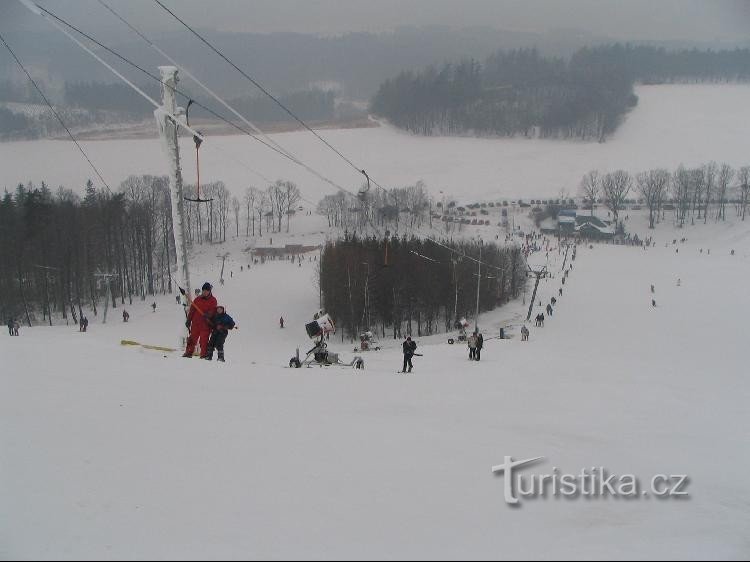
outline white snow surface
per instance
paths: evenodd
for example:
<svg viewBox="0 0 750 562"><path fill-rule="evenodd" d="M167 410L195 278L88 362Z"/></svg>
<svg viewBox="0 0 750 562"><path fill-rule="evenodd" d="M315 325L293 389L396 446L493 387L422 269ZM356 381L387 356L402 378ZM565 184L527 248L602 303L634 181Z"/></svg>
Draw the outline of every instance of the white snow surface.
<svg viewBox="0 0 750 562"><path fill-rule="evenodd" d="M401 364L400 342L384 339L385 349L365 354L366 370L285 367L295 348L309 347L303 326L318 305L314 263L271 262L240 273L244 240L232 242L225 284L214 291L241 326L228 337L226 365L120 346L121 338L172 346L182 313L171 297L160 298L155 314L146 301L127 306L132 321L123 325L118 307L104 326L95 318L85 335L68 326L23 328L19 338L0 337L0 498L0 559L244 558L365 559L385 558L494 559L529 558L746 559L750 556L749 409L745 321L748 305L746 280L750 272L750 227L746 224L698 225L676 232L667 224L657 228L655 249L582 245L556 312L544 329L531 328L531 341L491 339L502 325L516 321L526 310L520 301L479 319L486 339L482 362L468 362L464 345L447 345L445 336L417 338L420 353L412 375L395 375ZM517 459L545 456L544 474L556 467L572 474L592 465L649 479L657 473L690 475L689 500L527 499L519 510L503 503L503 480L490 472L507 454ZM193 256L196 280L218 281L216 249L207 248ZM549 264L557 277L542 284L539 298L546 303L560 285L561 257L553 250ZM316 242L315 219L294 223ZM330 347L350 359L353 346L336 339ZM647 235L644 216L632 216L631 227ZM658 308L651 308L650 284L655 284ZM688 236L676 254L671 239ZM283 313L287 328L277 327Z"/></svg>
<svg viewBox="0 0 750 562"><path fill-rule="evenodd" d="M170 295L129 305L130 323L121 323L122 307L110 311L107 325L91 313L88 334L72 326L21 328L21 338L0 337L0 559L426 559L750 559L750 421L746 322L750 268L750 223L737 222L730 207L728 223L689 226L679 231L666 222L649 233L644 213L629 213L628 228L642 236L654 234L657 245L649 250L607 245L582 246L554 315L523 344L517 330L527 310L521 300L479 318L486 341L481 362L468 362L465 346L446 344L447 334L420 338L414 373L400 376L400 341L382 338L383 350L364 354L365 370L285 367L298 346L303 353L311 346L303 328L319 305L315 263L271 262L239 272L250 261L243 249L270 240L233 240L223 246L204 246L191 255L193 283L208 281L241 328L228 337L226 365L120 345L122 338L173 347L180 332L182 310ZM639 168L718 161L745 164L748 86L640 87L641 102L615 137L604 144L520 140L420 139L386 128L323 133L396 183L426 179L431 189L444 189L467 199L552 195L591 167ZM646 485L655 474L689 474L689 500L527 499L519 509L504 504L503 479L490 473L508 454L519 460L544 455L545 461L528 473L577 472L589 466L638 475ZM0 174L10 187L21 178L81 184L89 172L65 142L0 143ZM84 142L107 176L121 179L131 173L166 173L157 140ZM328 236L322 217L297 214L290 235L273 234L273 242L318 244ZM301 132L276 137L328 170L334 162ZM556 277L542 283L539 298L546 304L561 286L561 255L553 249L548 264ZM292 179L298 177L244 140L251 161ZM239 193L252 179L222 160L219 177ZM335 337L330 348L351 360L353 345ZM231 252L221 287L216 253ZM325 188L300 181L305 196L314 200ZM465 233L492 238L494 227L468 228ZM237 137L221 137L228 148L241 154ZM510 323L512 340L490 339ZM205 179L213 179L207 150Z"/></svg>
<svg viewBox="0 0 750 562"><path fill-rule="evenodd" d="M748 165L747 132L750 121L750 84L731 85L666 85L637 87L639 102L612 138L603 143L516 138L510 139L486 139L449 137L421 138L385 125L374 129L322 130L320 134L383 186L405 186L423 180L436 197L440 191L464 201L481 199L558 197L564 188L569 196L576 195L581 177L591 168L606 171L622 168L635 173L652 167L674 168L680 164L697 165L713 160L737 166ZM295 180L306 198L315 201L335 190L328 184L246 136L209 137L201 149L201 181L222 180L238 196L250 185L266 187L263 178ZM54 189L60 184L80 191L93 174L71 142L62 140L35 141L0 143L0 187L12 189L19 183L46 181ZM167 175L167 169L155 129L153 139L85 141L81 142L112 188L131 174ZM356 191L364 178L307 131L271 135L274 140L338 184ZM184 181L195 183L195 163L192 138L181 138Z"/></svg>

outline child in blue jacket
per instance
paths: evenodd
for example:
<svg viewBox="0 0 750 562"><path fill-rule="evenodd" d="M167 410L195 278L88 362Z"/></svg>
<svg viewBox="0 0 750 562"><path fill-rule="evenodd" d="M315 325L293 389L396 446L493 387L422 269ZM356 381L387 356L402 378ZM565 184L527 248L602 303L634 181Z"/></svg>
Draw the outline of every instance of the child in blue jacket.
<svg viewBox="0 0 750 562"><path fill-rule="evenodd" d="M235 321L226 312L224 306L217 306L215 315L210 320L212 330L207 350L207 354L205 358L212 361L214 349L218 354L217 360L221 362L225 362L224 351L224 344L230 330L234 329L236 325Z"/></svg>

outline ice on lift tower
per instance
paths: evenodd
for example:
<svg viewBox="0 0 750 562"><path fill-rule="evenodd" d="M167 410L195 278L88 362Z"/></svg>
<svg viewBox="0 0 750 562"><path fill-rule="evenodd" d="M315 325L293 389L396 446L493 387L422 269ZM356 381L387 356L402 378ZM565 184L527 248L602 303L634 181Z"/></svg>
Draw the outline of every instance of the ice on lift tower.
<svg viewBox="0 0 750 562"><path fill-rule="evenodd" d="M185 115L184 108L177 107L175 89L178 82L178 69L174 66L160 66L162 89L162 106L156 109L154 113L163 147L169 166L170 190L173 228L177 266L175 283L191 296L191 287L185 229L184 199L178 140L178 124L175 119L183 120Z"/></svg>

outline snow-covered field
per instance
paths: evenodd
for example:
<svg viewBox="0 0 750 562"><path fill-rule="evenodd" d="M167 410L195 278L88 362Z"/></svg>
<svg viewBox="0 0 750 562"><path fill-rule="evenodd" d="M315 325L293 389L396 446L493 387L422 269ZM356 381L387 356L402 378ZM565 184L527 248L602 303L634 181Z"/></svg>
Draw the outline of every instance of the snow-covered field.
<svg viewBox="0 0 750 562"><path fill-rule="evenodd" d="M241 325L227 340L227 365L119 346L121 338L172 346L182 312L168 296L152 314L147 302L130 305L131 323L123 324L116 309L105 326L95 320L85 335L70 327L22 329L21 338L0 337L0 558L120 559L125 558L500 558L748 558L750 518L750 418L745 323L750 255L750 225L707 225L676 233L666 224L657 229L655 249L583 245L555 314L544 329L532 329L531 341L488 339L525 309L521 302L480 318L487 342L481 363L468 363L464 346L447 346L444 337L421 338L413 375L395 375L402 361L397 342L387 342L384 350L365 355L366 370L284 368L295 347L308 348L303 326L317 306L314 261L299 268L283 261L240 271L240 244L233 245L226 284L215 292ZM545 467L573 473L594 465L647 478L660 473L690 475L688 500L534 499L515 510L503 502L503 480L490 472L507 454L519 459L546 456ZM216 282L218 271L213 249L195 257L196 279ZM540 299L546 303L561 285L560 256L552 250L549 264L557 277L542 284ZM336 342L332 348L351 357L351 344ZM633 217L631 227L645 234L644 217ZM688 236L676 254L671 239ZM650 285L655 284L658 307L652 309ZM277 321L283 313L287 327L280 331Z"/></svg>
<svg viewBox="0 0 750 562"><path fill-rule="evenodd" d="M672 85L638 87L640 102L614 136L605 143L521 139L426 138L409 135L387 126L377 128L321 131L322 135L384 186L404 186L422 179L436 196L441 191L460 198L491 199L506 197L558 197L562 189L575 196L582 174L591 169L611 170L621 168L635 172L654 167L674 168L681 163L692 166L715 160L737 166L748 165L747 133L750 122L750 85ZM288 162L247 136L211 137L202 147L201 173L203 181L222 180L238 195L249 185L266 186L262 176L272 180L280 178L296 181L307 198L316 201L333 188L308 172ZM0 144L0 188L12 189L20 182L35 181L81 189L92 173L70 141L30 141ZM166 164L154 129L154 140L122 140L88 141L82 143L110 185L115 186L130 174L167 174ZM275 140L336 182L351 189L359 186L363 178L306 131L272 135ZM195 182L194 150L190 137L182 139L185 181Z"/></svg>

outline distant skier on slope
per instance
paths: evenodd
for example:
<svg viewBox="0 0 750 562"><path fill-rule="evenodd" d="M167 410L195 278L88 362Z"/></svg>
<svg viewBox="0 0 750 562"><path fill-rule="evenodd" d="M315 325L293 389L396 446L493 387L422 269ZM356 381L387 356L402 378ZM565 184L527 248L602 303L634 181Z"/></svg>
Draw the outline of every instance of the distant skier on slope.
<svg viewBox="0 0 750 562"><path fill-rule="evenodd" d="M405 341L403 342L402 347L404 357L403 364L402 373L411 372L413 368L412 359L415 354L417 347L416 343L410 338L412 337L407 337Z"/></svg>
<svg viewBox="0 0 750 562"><path fill-rule="evenodd" d="M216 350L218 355L217 360L221 362L225 362L224 349L224 345L229 332L236 327L236 323L226 312L224 306L217 306L215 314L211 320L212 330L205 359L212 360L214 350Z"/></svg>
<svg viewBox="0 0 750 562"><path fill-rule="evenodd" d="M212 285L206 282L202 287L201 295L192 300L185 325L190 331L185 352L183 357L192 358L196 345L200 343L201 358L205 358L208 350L208 341L210 337L211 327L209 322L216 312L217 302L216 298L212 294Z"/></svg>

